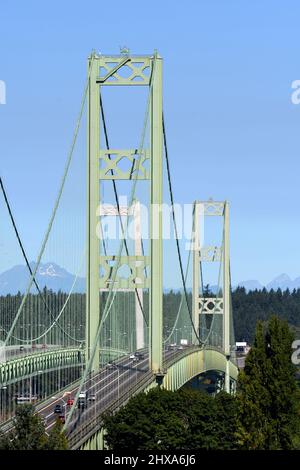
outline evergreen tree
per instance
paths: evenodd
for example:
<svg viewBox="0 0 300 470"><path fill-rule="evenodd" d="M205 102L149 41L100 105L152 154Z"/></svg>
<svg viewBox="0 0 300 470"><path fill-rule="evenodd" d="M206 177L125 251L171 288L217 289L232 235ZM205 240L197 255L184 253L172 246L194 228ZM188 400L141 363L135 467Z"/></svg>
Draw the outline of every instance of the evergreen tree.
<svg viewBox="0 0 300 470"><path fill-rule="evenodd" d="M297 433L296 429L299 422L299 394L295 377L295 367L291 361L293 335L290 331L287 322L273 316L267 325L258 321L254 344L247 357L244 370L240 372L238 382L239 419L237 437L242 448L249 449L290 449L294 447L293 442Z"/></svg>
<svg viewBox="0 0 300 470"><path fill-rule="evenodd" d="M234 450L238 448L238 443L236 438L237 434L238 418L238 409L236 397L225 392L221 390L221 392L217 394L214 400L217 406L216 420L218 424L217 434L218 448L222 448L222 450ZM220 447L220 442L222 443Z"/></svg>

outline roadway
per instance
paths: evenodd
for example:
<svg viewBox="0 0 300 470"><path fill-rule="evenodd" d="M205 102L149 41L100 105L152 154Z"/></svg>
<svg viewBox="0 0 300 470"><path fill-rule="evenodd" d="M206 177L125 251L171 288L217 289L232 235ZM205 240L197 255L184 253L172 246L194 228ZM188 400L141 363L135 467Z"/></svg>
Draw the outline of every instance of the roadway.
<svg viewBox="0 0 300 470"><path fill-rule="evenodd" d="M70 431L90 419L95 417L109 408L111 404L121 398L124 393L141 379L149 371L148 362L148 352L144 354L144 359L134 362L128 355L119 359L118 361L114 361L115 367L111 368L107 366L89 378L82 390L87 392L87 396L95 395L95 401L86 400L86 406L82 409L76 408L73 413L72 419L68 427ZM69 396L74 398L78 390L78 384L67 391L70 395L63 397L57 395L52 402L43 407L38 409L38 411L46 421L46 430L48 433L54 424L57 416L54 412L54 408L56 404L61 404L63 408L66 419L71 407L66 405ZM178 353L178 351L165 351L163 359L167 360Z"/></svg>
<svg viewBox="0 0 300 470"><path fill-rule="evenodd" d="M148 355L148 351L144 353L144 358L135 362L131 359L129 354L114 361L115 367L111 368L107 366L103 368L88 378L81 391L87 392L87 396L95 395L95 401L86 400L86 406L82 409L75 408L67 432L68 435L74 431L95 418L110 408L112 404L121 399L122 403L122 396L149 373ZM61 404L65 418L66 419L72 407L67 405L68 398L74 398L79 388L80 382L76 381L75 383L62 391L58 391L56 395L37 405L36 410L40 415L44 421L46 430L48 434L60 414L54 413L54 409L57 404ZM164 361L169 360L183 351L173 350L170 351L164 350ZM6 433L13 428L13 421L10 420L1 426L1 430Z"/></svg>

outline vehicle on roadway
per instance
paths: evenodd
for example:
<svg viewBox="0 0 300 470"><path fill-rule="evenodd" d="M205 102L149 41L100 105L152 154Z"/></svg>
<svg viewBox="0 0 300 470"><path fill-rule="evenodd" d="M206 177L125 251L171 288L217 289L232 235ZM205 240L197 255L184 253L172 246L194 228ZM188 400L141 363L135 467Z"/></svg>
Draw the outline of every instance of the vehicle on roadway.
<svg viewBox="0 0 300 470"><path fill-rule="evenodd" d="M137 351L136 353L135 351L135 357L136 357L141 360L145 359L144 358L144 354L141 352Z"/></svg>
<svg viewBox="0 0 300 470"><path fill-rule="evenodd" d="M67 401L67 406L72 406L74 403L74 398L73 397L69 397Z"/></svg>
<svg viewBox="0 0 300 470"><path fill-rule="evenodd" d="M54 413L57 414L57 413L61 414L62 412L62 408L61 404L56 404L54 408Z"/></svg>
<svg viewBox="0 0 300 470"><path fill-rule="evenodd" d="M131 354L129 358L133 361L136 362L140 360L144 359L144 354L140 352L139 353L138 351L133 354Z"/></svg>
<svg viewBox="0 0 300 470"><path fill-rule="evenodd" d="M87 397L87 393L86 391L82 391L79 395L78 397L78 401L77 405L79 409L84 409L86 406Z"/></svg>
<svg viewBox="0 0 300 470"><path fill-rule="evenodd" d="M86 406L86 401L84 400L78 400L78 401L77 405L78 409L84 409Z"/></svg>
<svg viewBox="0 0 300 470"><path fill-rule="evenodd" d="M88 400L91 401L95 401L96 399L96 395L95 394L91 394L90 396L89 394Z"/></svg>

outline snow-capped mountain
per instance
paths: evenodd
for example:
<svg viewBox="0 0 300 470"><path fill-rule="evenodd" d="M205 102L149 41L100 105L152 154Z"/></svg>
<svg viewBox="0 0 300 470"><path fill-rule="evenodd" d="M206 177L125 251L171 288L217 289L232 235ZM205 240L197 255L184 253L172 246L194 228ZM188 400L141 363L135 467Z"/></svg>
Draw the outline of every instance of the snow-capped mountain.
<svg viewBox="0 0 300 470"><path fill-rule="evenodd" d="M75 275L69 272L55 263L50 262L43 264L41 262L36 275L36 280L41 290L46 286L46 287L56 292L60 290L64 292L69 292L75 279ZM0 295L14 294L19 291L22 293L26 290L30 277L29 269L24 265L18 265L0 274ZM85 292L85 279L82 277L78 277L74 288L74 292ZM36 263L32 262L30 264L32 271L34 268ZM32 292L36 291L33 287Z"/></svg>

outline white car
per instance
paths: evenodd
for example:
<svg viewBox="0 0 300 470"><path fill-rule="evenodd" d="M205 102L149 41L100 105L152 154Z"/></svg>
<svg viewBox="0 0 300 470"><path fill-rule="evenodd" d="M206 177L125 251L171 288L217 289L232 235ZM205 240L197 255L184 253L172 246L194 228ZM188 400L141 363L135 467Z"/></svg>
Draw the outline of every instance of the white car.
<svg viewBox="0 0 300 470"><path fill-rule="evenodd" d="M136 358L135 354L131 354L129 358L130 359L134 360Z"/></svg>

